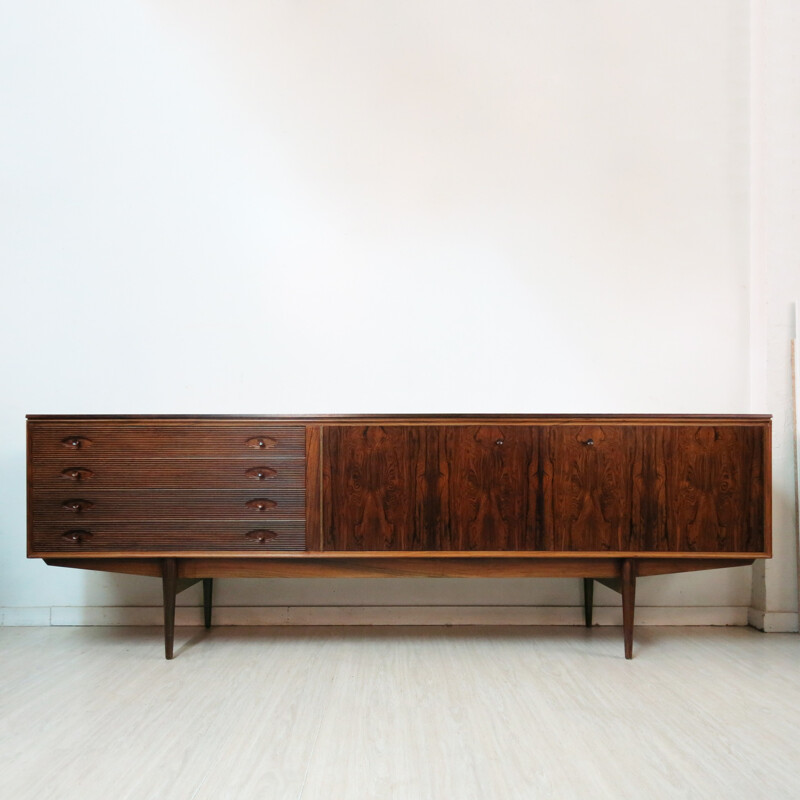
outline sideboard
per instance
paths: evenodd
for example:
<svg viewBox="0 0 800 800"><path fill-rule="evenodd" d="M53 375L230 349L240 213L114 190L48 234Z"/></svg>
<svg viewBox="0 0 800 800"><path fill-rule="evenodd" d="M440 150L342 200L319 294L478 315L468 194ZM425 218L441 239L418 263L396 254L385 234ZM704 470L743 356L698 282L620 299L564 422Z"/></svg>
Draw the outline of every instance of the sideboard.
<svg viewBox="0 0 800 800"><path fill-rule="evenodd" d="M763 415L433 415L291 416L80 416L28 415L28 555L52 565L160 577L163 587L166 658L173 658L175 594L202 580L206 627L211 625L213 577L374 577L378 576L483 577L558 576L583 579L585 625L591 626L594 580L621 593L625 658L632 658L635 587L639 577L744 565L771 555L770 416Z"/></svg>

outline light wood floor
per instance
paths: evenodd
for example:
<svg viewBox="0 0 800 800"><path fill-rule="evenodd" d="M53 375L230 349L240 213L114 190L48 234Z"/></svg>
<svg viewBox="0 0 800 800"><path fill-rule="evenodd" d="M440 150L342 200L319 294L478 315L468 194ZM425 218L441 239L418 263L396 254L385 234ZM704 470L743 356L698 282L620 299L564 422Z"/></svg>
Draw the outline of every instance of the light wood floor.
<svg viewBox="0 0 800 800"><path fill-rule="evenodd" d="M634 661L624 661L620 630L609 628L364 628L258 628L178 629L176 660L165 662L160 630L136 628L0 628L0 798L17 799L265 800L435 799L600 798L800 798L800 635L761 634L746 628L638 628Z"/></svg>

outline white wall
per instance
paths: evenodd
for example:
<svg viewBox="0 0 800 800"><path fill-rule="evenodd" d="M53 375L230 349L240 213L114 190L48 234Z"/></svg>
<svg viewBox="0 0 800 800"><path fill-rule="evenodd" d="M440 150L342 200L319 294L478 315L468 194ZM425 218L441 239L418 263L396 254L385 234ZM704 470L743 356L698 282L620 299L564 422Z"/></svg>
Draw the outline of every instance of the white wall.
<svg viewBox="0 0 800 800"><path fill-rule="evenodd" d="M46 618L35 607L158 605L157 581L49 568L24 559L24 413L40 413L548 412L744 412L750 409L750 263L748 257L749 15L745 0L564 0L265 3L127 2L3 3L0 24L0 349L4 383L0 398L0 603L10 620ZM369 603L524 604L575 605L577 581L220 582L219 603L232 605ZM643 581L639 600L644 606L725 607L720 618L741 620L750 601L750 570L746 568Z"/></svg>
<svg viewBox="0 0 800 800"><path fill-rule="evenodd" d="M768 630L798 630L796 497L792 418L792 394L790 364L790 343L795 331L796 303L800 301L800 96L797 89L800 82L800 5L793 0L759 4L757 20L760 41L759 56L755 64L762 85L757 106L760 127L756 149L759 200L754 231L761 244L756 258L761 262L764 281L765 380L764 387L768 406L773 415L773 502L774 558L756 565L754 574L752 623Z"/></svg>

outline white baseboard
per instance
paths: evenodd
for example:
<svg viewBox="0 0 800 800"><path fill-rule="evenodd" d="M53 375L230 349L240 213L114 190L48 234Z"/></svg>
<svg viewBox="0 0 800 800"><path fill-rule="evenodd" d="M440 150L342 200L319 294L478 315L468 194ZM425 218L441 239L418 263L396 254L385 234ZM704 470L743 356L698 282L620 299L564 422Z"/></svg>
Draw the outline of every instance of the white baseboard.
<svg viewBox="0 0 800 800"><path fill-rule="evenodd" d="M0 608L0 626L49 626L51 623L51 607L7 607L5 608Z"/></svg>
<svg viewBox="0 0 800 800"><path fill-rule="evenodd" d="M583 625L583 607L539 606L286 606L236 607L217 606L213 612L213 625L287 626L302 625L558 625L564 626ZM11 626L158 626L164 621L161 607L81 607L0 608L0 625ZM745 626L751 624L746 607L644 606L636 608L636 624L646 626L673 625L704 626ZM596 606L594 610L594 625L617 626L622 624L621 608L617 606ZM176 610L176 624L182 626L202 625L202 608L179 606Z"/></svg>
<svg viewBox="0 0 800 800"><path fill-rule="evenodd" d="M799 620L797 612L784 611L776 612L763 611L758 609L750 608L748 611L748 624L753 627L766 632L797 632Z"/></svg>

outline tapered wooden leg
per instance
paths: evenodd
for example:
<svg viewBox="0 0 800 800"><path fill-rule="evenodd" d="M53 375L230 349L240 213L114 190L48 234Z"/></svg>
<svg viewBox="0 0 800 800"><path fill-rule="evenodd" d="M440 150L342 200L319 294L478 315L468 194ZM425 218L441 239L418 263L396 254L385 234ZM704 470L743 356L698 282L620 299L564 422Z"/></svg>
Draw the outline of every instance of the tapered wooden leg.
<svg viewBox="0 0 800 800"><path fill-rule="evenodd" d="M174 630L175 611L177 588L177 558L164 558L162 562L162 574L164 618L165 655L168 660L173 658Z"/></svg>
<svg viewBox="0 0 800 800"><path fill-rule="evenodd" d="M593 609L593 594L594 580L591 578L583 578L584 616L586 627L592 627Z"/></svg>
<svg viewBox="0 0 800 800"><path fill-rule="evenodd" d="M624 559L622 566L621 586L623 615L624 645L626 659L632 659L635 600L636 572L636 562L632 559Z"/></svg>
<svg viewBox="0 0 800 800"><path fill-rule="evenodd" d="M213 578L203 578L203 585L204 617L205 628L208 629L211 627L212 601L213 583Z"/></svg>

